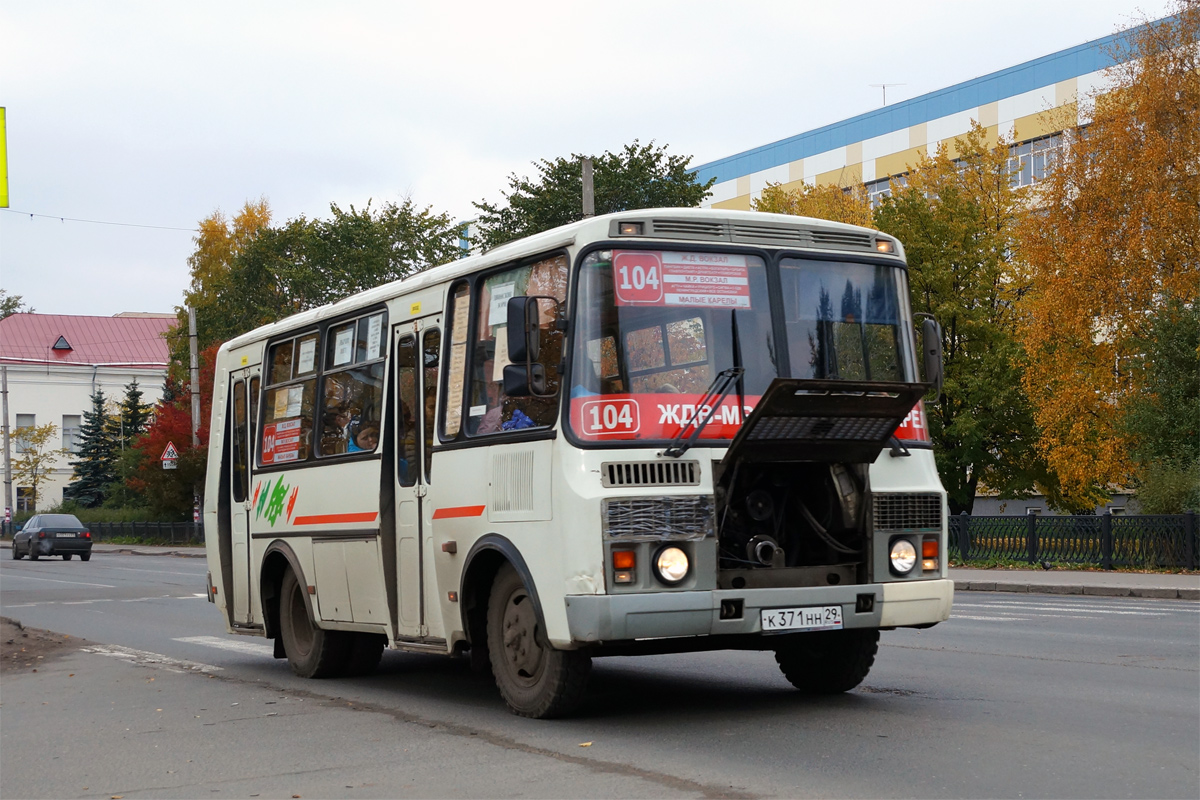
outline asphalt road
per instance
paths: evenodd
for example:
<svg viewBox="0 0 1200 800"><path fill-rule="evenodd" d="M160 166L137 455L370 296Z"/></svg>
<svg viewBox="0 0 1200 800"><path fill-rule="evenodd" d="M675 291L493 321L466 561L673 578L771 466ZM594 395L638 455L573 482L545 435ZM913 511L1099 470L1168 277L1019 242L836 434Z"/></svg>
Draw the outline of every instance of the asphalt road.
<svg viewBox="0 0 1200 800"><path fill-rule="evenodd" d="M267 640L229 636L203 595L204 560L96 553L91 561L0 561L0 613L33 626L89 639L90 650L44 664L38 673L6 674L0 694L0 797L386 797L403 796L658 797L663 796L908 797L1200 797L1200 604L1188 601L959 593L953 619L931 630L885 632L875 667L862 687L844 696L813 700L792 691L768 654L731 652L596 660L589 702L574 719L541 723L508 715L494 687L470 673L463 661L387 652L377 675L355 680L303 681L271 656Z"/></svg>

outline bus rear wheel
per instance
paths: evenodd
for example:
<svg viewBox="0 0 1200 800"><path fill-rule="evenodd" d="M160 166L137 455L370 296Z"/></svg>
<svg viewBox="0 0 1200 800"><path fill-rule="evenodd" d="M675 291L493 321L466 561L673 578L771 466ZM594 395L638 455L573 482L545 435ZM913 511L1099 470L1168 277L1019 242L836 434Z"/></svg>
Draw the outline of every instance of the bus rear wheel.
<svg viewBox="0 0 1200 800"><path fill-rule="evenodd" d="M343 632L323 630L315 625L308 612L304 596L304 589L291 568L285 572L281 587L280 614L280 633L290 666L296 675L306 678L335 677L342 672L349 654L349 642Z"/></svg>
<svg viewBox="0 0 1200 800"><path fill-rule="evenodd" d="M590 654L582 651L556 650L545 640L531 596L521 577L511 565L505 564L496 575L490 594L487 616L487 638L490 659L497 686L510 710L515 714L538 719L562 716L576 709L583 699L591 666Z"/></svg>
<svg viewBox="0 0 1200 800"><path fill-rule="evenodd" d="M875 629L852 629L799 634L792 636L786 644L776 649L775 657L783 674L794 687L807 694L836 694L850 691L864 680L873 664L878 647L879 631Z"/></svg>

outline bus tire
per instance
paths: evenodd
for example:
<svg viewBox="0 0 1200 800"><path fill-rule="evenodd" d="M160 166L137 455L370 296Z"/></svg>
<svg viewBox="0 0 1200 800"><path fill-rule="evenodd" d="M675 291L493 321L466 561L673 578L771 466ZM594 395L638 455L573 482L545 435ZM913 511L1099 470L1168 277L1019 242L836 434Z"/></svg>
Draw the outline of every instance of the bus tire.
<svg viewBox="0 0 1200 800"><path fill-rule="evenodd" d="M870 671L878 648L879 634L878 629L853 629L838 631L826 631L794 635L787 644L775 650L775 657L783 674L794 687L807 694L837 694L849 691L861 683Z"/></svg>
<svg viewBox="0 0 1200 800"><path fill-rule="evenodd" d="M371 675L375 670L380 662L387 639L385 635L358 632L350 634L352 638L350 643L348 660L345 669L345 675L351 677Z"/></svg>
<svg viewBox="0 0 1200 800"><path fill-rule="evenodd" d="M281 585L280 602L280 632L289 663L294 673L303 678L335 677L342 672L349 654L349 642L344 632L320 629L309 616L304 596L304 588L297 579L294 570L289 568L285 572Z"/></svg>
<svg viewBox="0 0 1200 800"><path fill-rule="evenodd" d="M530 594L521 577L511 565L506 563L499 570L492 585L487 612L487 637L490 659L497 686L510 710L517 715L539 719L563 716L578 707L584 696L591 666L591 655L583 651L556 650L546 641Z"/></svg>

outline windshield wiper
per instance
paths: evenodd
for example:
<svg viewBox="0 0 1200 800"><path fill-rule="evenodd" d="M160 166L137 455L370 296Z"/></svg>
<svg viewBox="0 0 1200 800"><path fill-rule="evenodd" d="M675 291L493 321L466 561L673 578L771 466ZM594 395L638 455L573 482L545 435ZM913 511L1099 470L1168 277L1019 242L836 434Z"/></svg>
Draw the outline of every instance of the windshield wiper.
<svg viewBox="0 0 1200 800"><path fill-rule="evenodd" d="M712 418L713 414L730 392L734 384L746 370L742 367L732 367L719 372L702 397L697 403L695 411L688 421L682 426L678 435L673 439L671 445L660 455L676 458L680 457L691 447ZM684 439L689 427L694 428L690 436ZM707 406L708 414L703 412ZM704 420L699 419L704 413ZM740 417L742 409L738 409Z"/></svg>

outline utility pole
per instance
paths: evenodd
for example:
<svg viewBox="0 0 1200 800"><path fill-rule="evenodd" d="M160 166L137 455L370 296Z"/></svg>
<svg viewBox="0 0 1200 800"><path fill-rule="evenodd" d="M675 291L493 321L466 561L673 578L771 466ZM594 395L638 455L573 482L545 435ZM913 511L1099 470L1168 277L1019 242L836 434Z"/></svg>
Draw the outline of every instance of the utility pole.
<svg viewBox="0 0 1200 800"><path fill-rule="evenodd" d="M194 308L188 307L190 363L190 373L192 432L192 444L194 448L199 446L198 430L200 423L200 396L197 343L198 342L196 320Z"/></svg>
<svg viewBox="0 0 1200 800"><path fill-rule="evenodd" d="M593 166L592 158L584 157L581 162L582 168L582 189L583 207L582 209L584 218L589 218L595 216L594 195Z"/></svg>
<svg viewBox="0 0 1200 800"><path fill-rule="evenodd" d="M0 394L2 398L4 453L5 522L11 521L13 510L11 451L9 417L7 366L0 366Z"/></svg>

